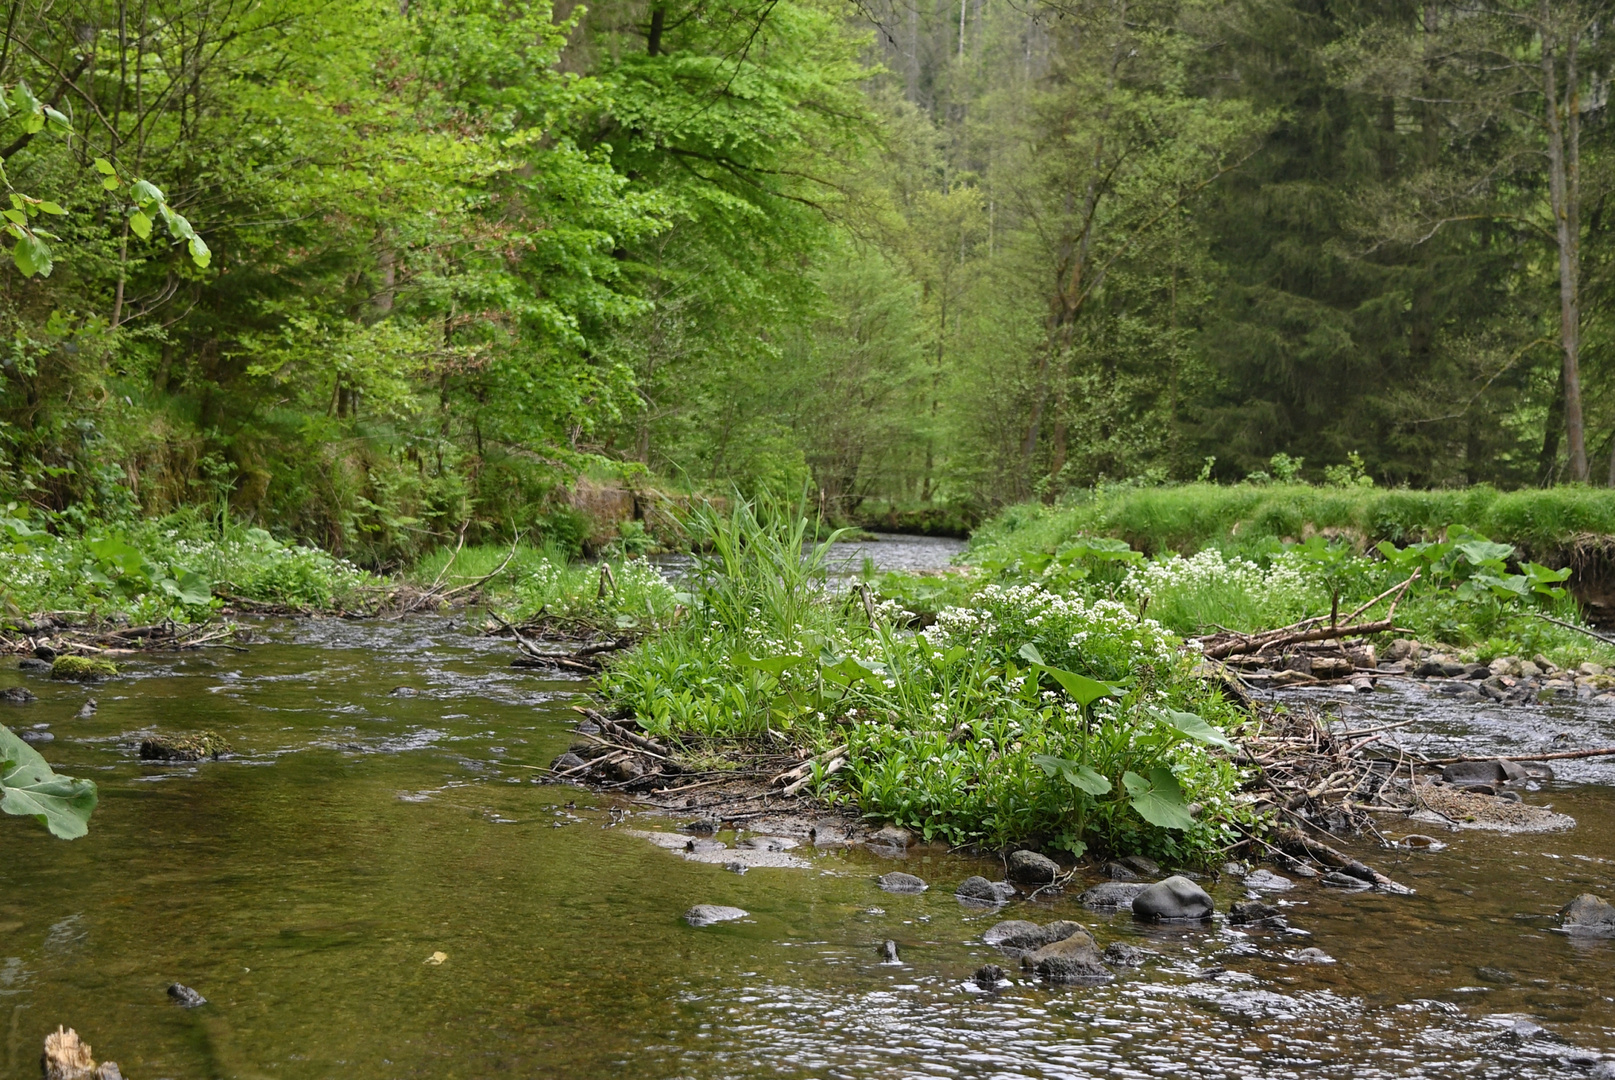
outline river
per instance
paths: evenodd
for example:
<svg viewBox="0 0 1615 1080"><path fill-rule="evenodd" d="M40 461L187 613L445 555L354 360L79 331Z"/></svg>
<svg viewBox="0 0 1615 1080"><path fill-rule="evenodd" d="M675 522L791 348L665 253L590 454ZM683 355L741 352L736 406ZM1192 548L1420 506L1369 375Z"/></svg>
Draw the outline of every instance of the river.
<svg viewBox="0 0 1615 1080"><path fill-rule="evenodd" d="M1443 831L1441 851L1355 850L1417 894L1342 893L1302 880L1282 897L1293 933L1148 928L1080 909L1070 894L992 914L960 905L951 887L974 872L1000 876L992 863L921 846L894 860L861 849L808 851L809 869L754 869L743 876L654 847L633 832L677 824L598 795L537 782L538 770L568 745L580 684L507 667L512 650L459 616L384 621L264 621L252 650L136 660L125 677L89 689L0 670L0 684L27 682L40 700L5 713L14 729L46 725L55 740L39 747L61 771L97 780L102 796L87 839L62 843L21 819L1 818L7 854L0 868L0 1076L33 1080L44 1033L69 1024L133 1080L239 1078L738 1077L1539 1077L1585 1075L1587 1054L1615 1055L1615 941L1579 942L1551 932L1551 912L1580 892L1615 893L1615 792L1606 773L1578 772L1524 796L1576 817L1576 830L1535 836ZM1106 987L1050 989L1022 980L992 996L967 983L979 964L1001 959L978 936L1002 917L1079 920L1104 944L1128 940L1156 956ZM228 760L164 767L135 760L140 732L209 727L237 748ZM1454 707L1407 686L1348 709L1431 710L1422 738L1464 742ZM1512 712L1521 725L1615 742L1615 718L1587 706ZM679 917L696 902L740 905L749 919L695 930ZM934 884L918 897L879 892L873 876L900 867ZM186 1011L164 994L174 981L196 988L210 1004ZM1222 911L1244 892L1229 876L1208 886ZM1335 963L1298 963L1305 947L1321 948ZM883 964L878 945L896 940L902 963ZM74 719L86 696L100 699L93 718ZM1433 829L1386 821L1390 835ZM1492 739L1506 714L1478 728Z"/></svg>

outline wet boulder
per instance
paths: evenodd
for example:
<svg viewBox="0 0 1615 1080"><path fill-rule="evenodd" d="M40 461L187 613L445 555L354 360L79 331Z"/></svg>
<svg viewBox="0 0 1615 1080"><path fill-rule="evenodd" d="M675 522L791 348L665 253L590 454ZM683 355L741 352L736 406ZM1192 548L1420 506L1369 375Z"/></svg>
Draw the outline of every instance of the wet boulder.
<svg viewBox="0 0 1615 1080"><path fill-rule="evenodd" d="M1105 948L1102 958L1105 964L1117 967L1141 967L1150 953L1136 946L1122 942L1114 942Z"/></svg>
<svg viewBox="0 0 1615 1080"><path fill-rule="evenodd" d="M1059 865L1046 856L1027 850L1019 850L1010 855L1007 866L1009 878L1013 881L1035 885L1041 885L1053 883L1062 871Z"/></svg>
<svg viewBox="0 0 1615 1080"><path fill-rule="evenodd" d="M887 892L913 894L921 893L927 890L928 886L924 880L914 875L901 872L893 872L878 877L877 881L881 889Z"/></svg>
<svg viewBox="0 0 1615 1080"><path fill-rule="evenodd" d="M901 964L898 946L894 940L885 940L878 950L883 964Z"/></svg>
<svg viewBox="0 0 1615 1080"><path fill-rule="evenodd" d="M1114 882L1136 882L1140 880L1140 875L1130 867L1120 862L1111 862L1106 865L1105 870L1107 876Z"/></svg>
<svg viewBox="0 0 1615 1080"><path fill-rule="evenodd" d="M1257 900L1235 902L1230 909L1228 917L1229 925L1255 928L1282 929L1287 928L1287 923L1279 907Z"/></svg>
<svg viewBox="0 0 1615 1080"><path fill-rule="evenodd" d="M996 989L1001 982L1005 981L1006 977L1004 970L997 964L987 964L978 969L973 975L971 980L979 990L990 991Z"/></svg>
<svg viewBox="0 0 1615 1080"><path fill-rule="evenodd" d="M1615 907L1602 898L1591 894L1581 894L1559 911L1560 929L1568 934L1596 936L1615 936Z"/></svg>
<svg viewBox="0 0 1615 1080"><path fill-rule="evenodd" d="M102 659L72 655L62 655L55 659L51 667L50 678L58 680L92 682L118 675L118 669L115 663Z"/></svg>
<svg viewBox="0 0 1615 1080"><path fill-rule="evenodd" d="M986 944L1009 951L1031 951L1083 931L1081 926L1073 922L1061 920L1043 926L1024 920L1007 920L990 927L981 938Z"/></svg>
<svg viewBox="0 0 1615 1080"><path fill-rule="evenodd" d="M1247 888L1258 891L1271 892L1288 891L1294 887L1294 883L1285 877L1264 869L1258 869L1245 877L1244 883Z"/></svg>
<svg viewBox="0 0 1615 1080"><path fill-rule="evenodd" d="M1097 983L1109 981L1114 977L1106 967L1092 937L1084 931L1078 930L1068 936L1025 954L1021 959L1022 967L1050 983Z"/></svg>
<svg viewBox="0 0 1615 1080"><path fill-rule="evenodd" d="M707 904L698 904L684 913L683 918L690 926L699 928L722 922L746 918L750 913L737 907Z"/></svg>
<svg viewBox="0 0 1615 1080"><path fill-rule="evenodd" d="M1210 917L1214 909L1211 898L1202 888L1186 877L1176 875L1147 887L1132 901L1132 910L1136 918L1148 921L1178 921L1203 920Z"/></svg>
<svg viewBox="0 0 1615 1080"><path fill-rule="evenodd" d="M0 702L15 704L26 704L36 700L36 695L25 687L19 686L14 686L0 690Z"/></svg>
<svg viewBox="0 0 1615 1080"><path fill-rule="evenodd" d="M1007 882L992 882L981 876L973 876L968 878L957 887L955 895L961 900L979 903L996 904L1006 902L1015 898L1017 894L1013 885Z"/></svg>
<svg viewBox="0 0 1615 1080"><path fill-rule="evenodd" d="M1131 907L1135 898L1150 886L1145 883L1113 882L1104 883L1084 891L1078 898L1079 902L1088 908L1113 910Z"/></svg>

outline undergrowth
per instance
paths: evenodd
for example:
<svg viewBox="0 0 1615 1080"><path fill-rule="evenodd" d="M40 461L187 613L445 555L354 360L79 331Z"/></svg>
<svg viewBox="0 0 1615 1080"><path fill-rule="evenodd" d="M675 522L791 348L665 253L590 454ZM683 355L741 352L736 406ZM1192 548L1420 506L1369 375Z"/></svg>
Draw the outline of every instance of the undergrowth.
<svg viewBox="0 0 1615 1080"><path fill-rule="evenodd" d="M1194 659L1172 632L1116 603L1061 596L1035 585L983 589L968 606L947 606L922 634L903 629L899 605L889 601L869 612L852 592L831 587L826 568L832 536L815 543L813 527L800 509L735 501L726 513L700 509L689 524L700 551L688 583L690 614L615 662L601 680L601 690L654 734L778 738L820 751L813 779L822 795L852 799L867 813L958 844L992 846L1038 838L1079 855L1088 848L1147 853L1175 862L1205 862L1229 842L1242 810L1234 800L1240 777L1216 750L1239 717L1217 692L1191 676ZM847 768L833 777L824 770L844 745Z"/></svg>

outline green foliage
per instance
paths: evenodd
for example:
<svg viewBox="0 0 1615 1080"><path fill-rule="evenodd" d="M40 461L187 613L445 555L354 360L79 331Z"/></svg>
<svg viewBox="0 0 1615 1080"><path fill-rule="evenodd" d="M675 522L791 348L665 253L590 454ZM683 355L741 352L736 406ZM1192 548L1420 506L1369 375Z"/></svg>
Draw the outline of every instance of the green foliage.
<svg viewBox="0 0 1615 1080"><path fill-rule="evenodd" d="M893 629L893 603L879 604L872 623L860 602L825 581L823 545L808 545L809 526L801 508L736 500L727 511L698 514L692 533L709 550L691 581L691 614L614 662L602 679L602 690L656 734L738 738L770 732L821 748L845 740L850 760L845 779L821 779L821 792L846 791L866 812L957 843L998 844L1042 834L1079 853L1090 843L1111 850L1147 850L1178 861L1204 860L1228 840L1238 776L1230 764L1206 748L1228 745L1221 728L1237 720L1230 707L1189 673L1193 661L1173 636L1115 602L1063 597L1035 586L981 588L964 606L943 607L934 626L917 635ZM1185 822L1191 800L1202 810Z"/></svg>
<svg viewBox="0 0 1615 1080"><path fill-rule="evenodd" d="M54 772L39 753L7 728L0 726L0 811L13 815L32 817L56 836L63 839L74 839L87 834L89 818L97 803L97 790L93 782L68 778Z"/></svg>

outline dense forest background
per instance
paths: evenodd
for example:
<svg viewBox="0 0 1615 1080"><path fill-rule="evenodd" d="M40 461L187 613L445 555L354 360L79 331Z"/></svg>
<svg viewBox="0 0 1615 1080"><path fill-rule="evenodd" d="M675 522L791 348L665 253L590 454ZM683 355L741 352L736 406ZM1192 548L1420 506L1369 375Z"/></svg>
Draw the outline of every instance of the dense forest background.
<svg viewBox="0 0 1615 1080"><path fill-rule="evenodd" d="M1606 5L1558 0L862 0L605 0L591 7L454 0L13 0L0 65L9 116L0 125L15 263L0 271L0 488L64 522L227 502L238 515L375 563L405 558L459 532L533 528L579 476L820 493L827 510L852 519L890 505L977 510L1127 479L1239 479L1268 470L1419 486L1615 481L1614 244ZM204 261L179 230L146 224L169 207L206 242Z"/></svg>

